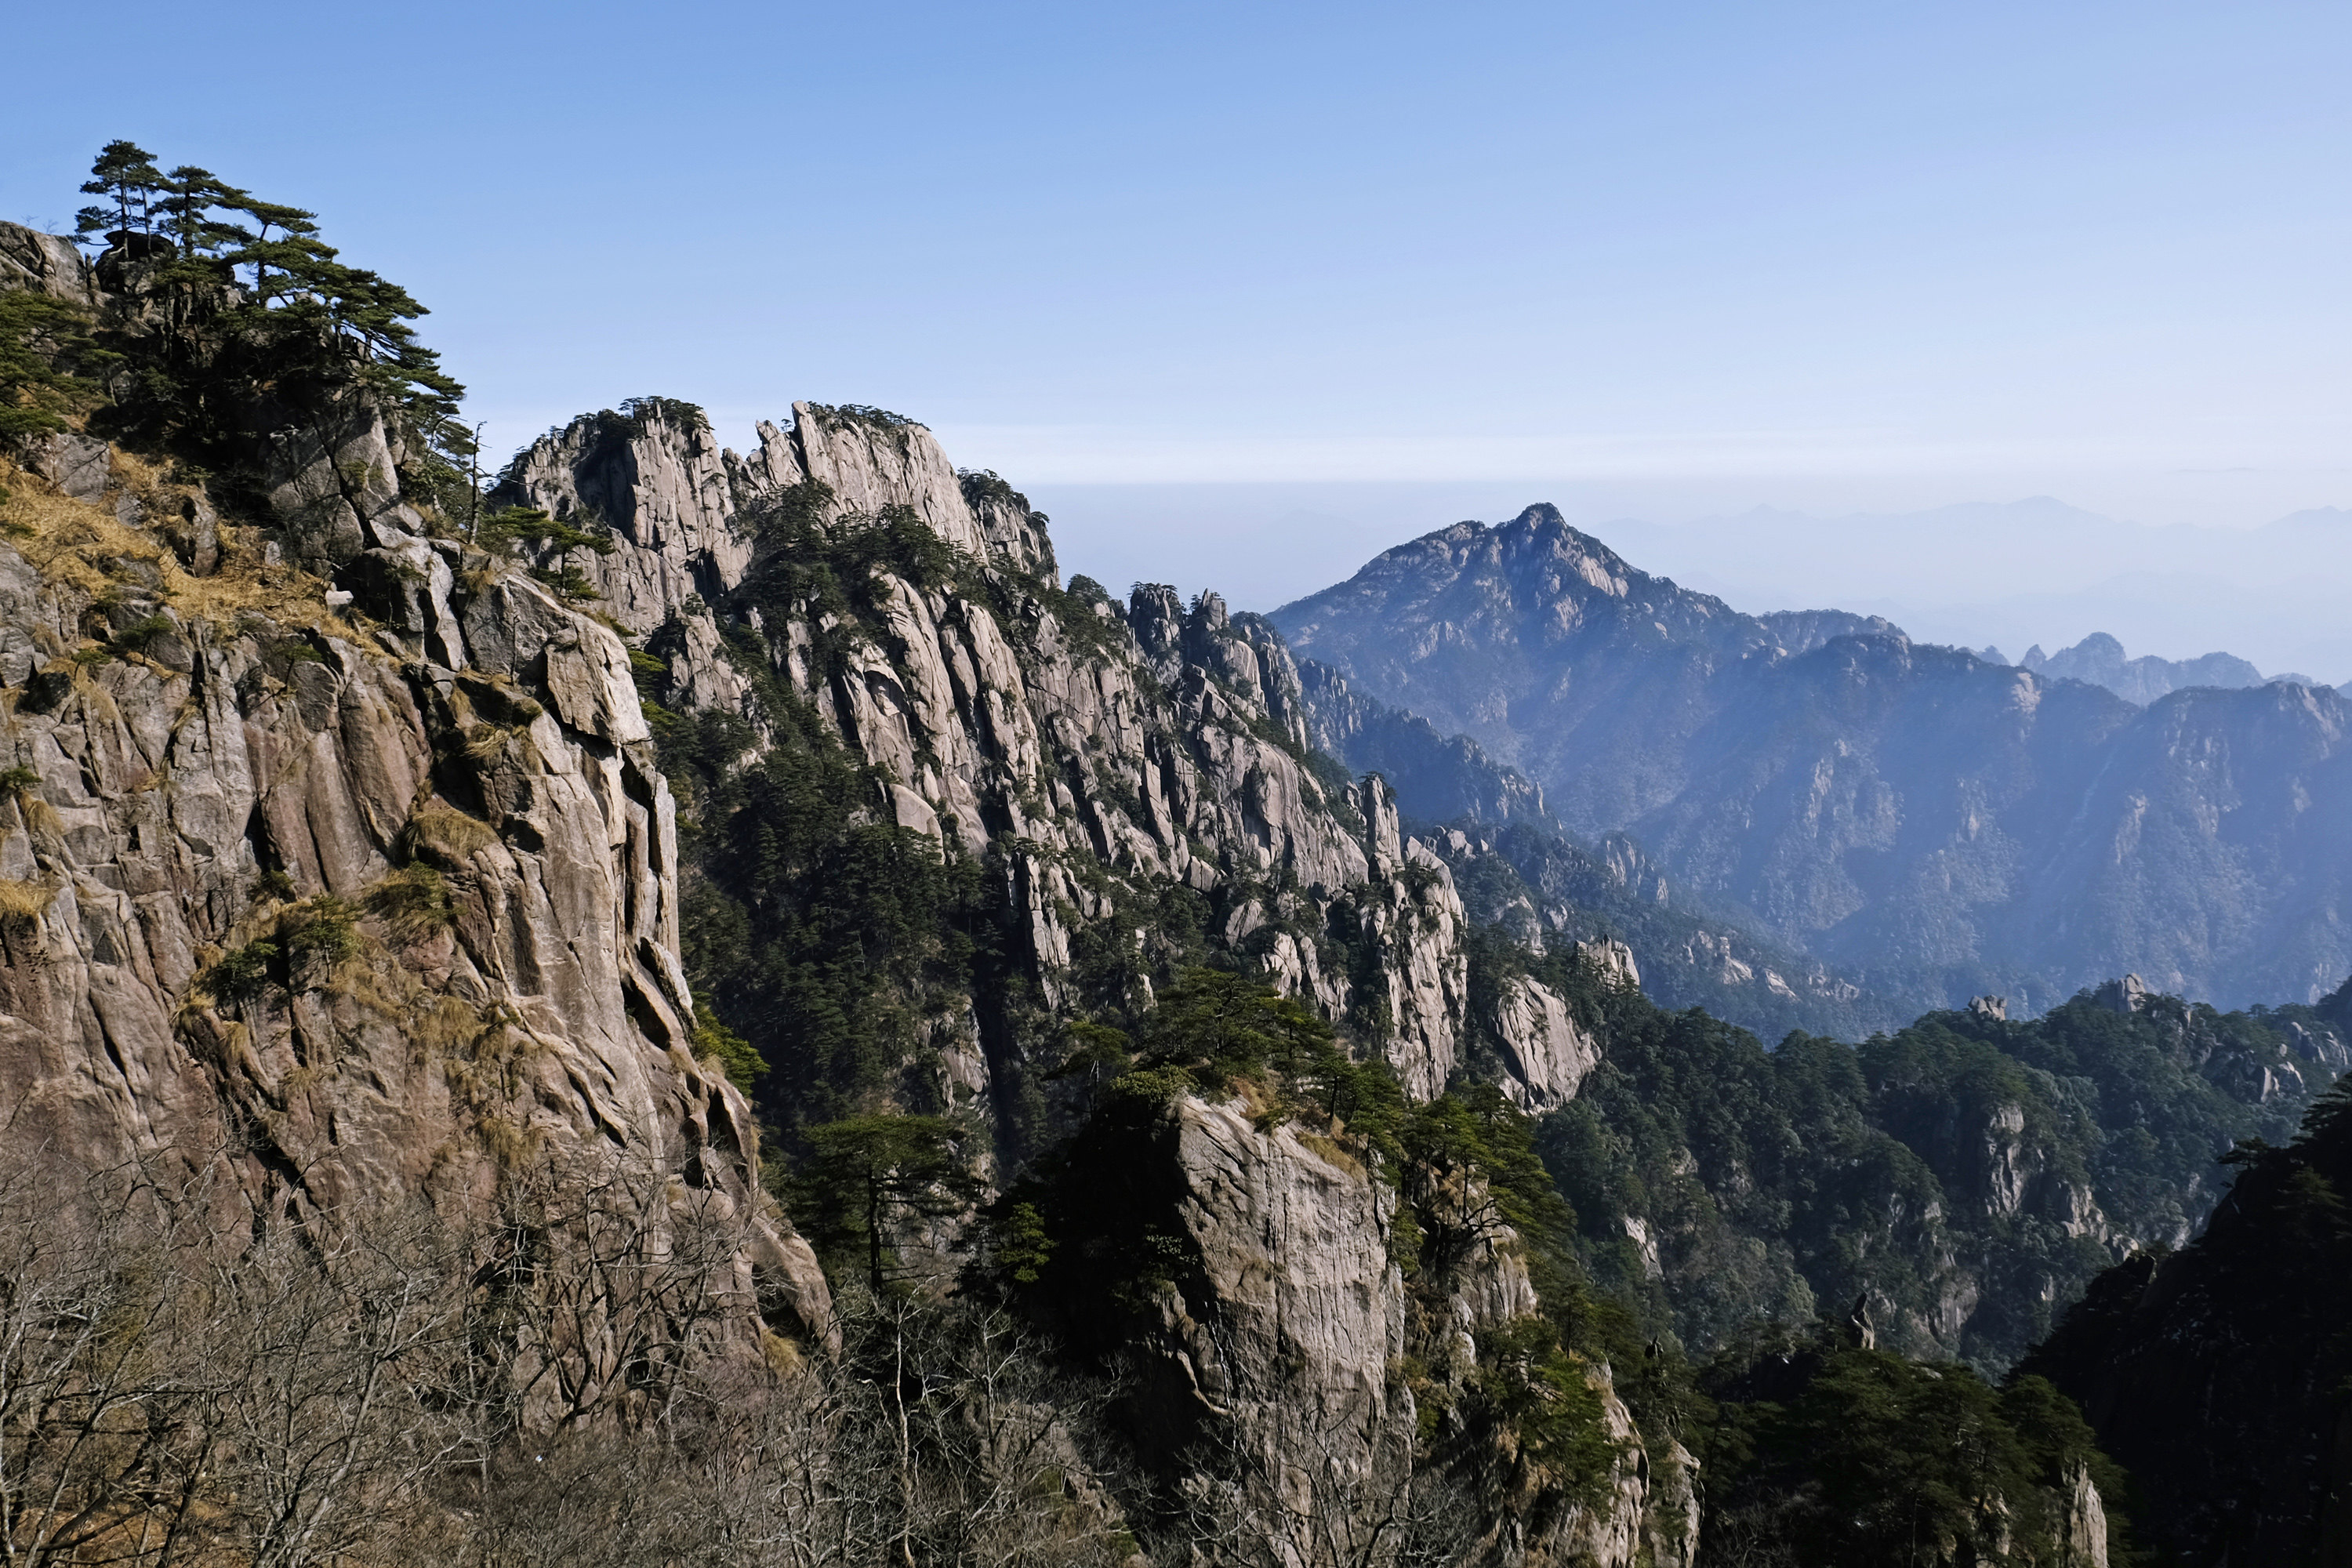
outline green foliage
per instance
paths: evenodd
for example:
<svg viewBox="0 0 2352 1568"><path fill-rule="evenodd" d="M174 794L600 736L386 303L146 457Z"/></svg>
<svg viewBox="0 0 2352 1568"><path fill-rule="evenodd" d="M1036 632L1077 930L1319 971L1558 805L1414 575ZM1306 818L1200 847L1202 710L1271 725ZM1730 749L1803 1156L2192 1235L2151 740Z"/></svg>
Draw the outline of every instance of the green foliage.
<svg viewBox="0 0 2352 1568"><path fill-rule="evenodd" d="M1065 1053L1059 1065L1046 1076L1053 1079L1083 1078L1090 1089L1098 1089L1107 1081L1123 1077L1134 1064L1127 1035L1114 1027L1085 1020L1075 1020L1063 1026Z"/></svg>
<svg viewBox="0 0 2352 1568"><path fill-rule="evenodd" d="M1082 574L1072 576L1066 589L1056 589L1042 577L1033 586L1036 597L1053 616L1066 647L1080 659L1099 660L1114 658L1127 652L1129 646L1123 620L1099 584ZM1036 521L1043 521L1043 514L1032 514Z"/></svg>
<svg viewBox="0 0 2352 1568"><path fill-rule="evenodd" d="M543 510L512 505L492 512L481 520L475 537L483 547L503 557L529 559L529 574L551 588L567 603L583 603L602 597L583 571L562 558L573 550L584 549L599 555L611 555L618 544L609 531L585 530L556 519Z"/></svg>
<svg viewBox="0 0 2352 1568"><path fill-rule="evenodd" d="M1348 1134L1392 1177L1406 1113L1402 1091L1384 1061L1357 1062L1348 1054L1332 1027L1302 1002L1276 994L1264 981L1225 971L1194 967L1164 992L1139 1025L1136 1067L1129 1073L1162 1093L1194 1086L1213 1095L1244 1079L1258 1086L1266 1107L1259 1121L1265 1126L1305 1112Z"/></svg>
<svg viewBox="0 0 2352 1568"><path fill-rule="evenodd" d="M1135 1069L1110 1080L1094 1098L1091 1112L1071 1137L1046 1152L990 1210L989 1234L1015 1243L1008 1249L1001 1240L976 1280L1016 1300L1083 1355L1116 1351L1134 1316L1149 1312L1161 1285L1197 1281L1202 1264L1197 1247L1175 1210L1179 1199L1172 1101L1191 1089L1190 1077L1178 1069Z"/></svg>
<svg viewBox="0 0 2352 1568"><path fill-rule="evenodd" d="M961 1151L969 1131L946 1118L870 1114L808 1128L803 1138L810 1153L790 1178L786 1197L795 1223L836 1281L862 1266L868 1287L879 1297L898 1288L895 1231L908 1218L940 1218L966 1212L982 1189Z"/></svg>
<svg viewBox="0 0 2352 1568"><path fill-rule="evenodd" d="M779 1109L791 1121L845 1112L893 1088L929 996L961 984L970 969L971 944L953 915L977 896L971 865L943 857L938 841L898 827L855 821L847 808L866 792L826 795L807 755L777 751L730 781L738 805L718 825L709 878L688 896L686 935L693 971L714 981L731 1015L746 1023L769 1060L782 1062Z"/></svg>
<svg viewBox="0 0 2352 1568"><path fill-rule="evenodd" d="M0 292L0 449L22 444L26 438L68 428L69 417L93 408L104 395L101 384L89 374L112 358L94 342L87 314L67 302L27 290Z"/></svg>
<svg viewBox="0 0 2352 1568"><path fill-rule="evenodd" d="M2352 1085L2341 1079L2306 1110L2300 1131L2284 1144L2247 1138L2221 1158L2236 1179L2205 1231L2179 1253L2138 1253L2103 1273L2019 1371L2045 1377L2100 1414L2105 1444L2141 1483L2150 1532L2185 1562L2287 1561L2315 1535L2332 1444L2338 1455L2347 1394L2352 1394L2352 1333L2344 1310L2345 1283L2352 1272Z"/></svg>
<svg viewBox="0 0 2352 1568"><path fill-rule="evenodd" d="M150 153L125 139L108 142L93 162L91 179L80 187L83 194L102 196L112 203L111 212L102 204L82 208L79 216L77 232L83 235L101 232L110 221L120 233L151 232L167 182Z"/></svg>
<svg viewBox="0 0 2352 1568"><path fill-rule="evenodd" d="M653 422L657 420L690 431L709 428L707 412L699 405L684 400L657 396L641 396L625 400L617 412L631 436L643 436Z"/></svg>
<svg viewBox="0 0 2352 1568"><path fill-rule="evenodd" d="M835 427L862 426L877 431L895 433L917 426L919 422L909 417L870 405L853 404L836 405L807 405L809 413L822 425Z"/></svg>
<svg viewBox="0 0 2352 1568"><path fill-rule="evenodd" d="M1611 986L1575 953L1532 958L1491 936L1472 947L1473 1014L1490 1017L1503 987L1525 973L1549 984L1608 1047L1574 1103L1545 1119L1538 1146L1579 1219L1575 1251L1596 1289L1658 1332L1706 1350L1759 1319L1803 1322L1825 1301L1850 1301L1865 1291L1896 1308L1889 1327L1895 1349L1958 1355L1989 1374L2011 1366L2110 1258L2072 1223L2074 1194L2087 1191L2108 1219L2131 1235L2160 1235L2194 1223L2213 1192L2202 1177L2216 1144L2287 1123L2294 1102L2260 1104L2246 1062L2284 1061L2284 1029L2252 1015L2221 1015L2168 1001L2126 1016L2080 999L2028 1024L1940 1013L1856 1047L1799 1033L1768 1052L1749 1035L1696 1011L1666 1013L1635 992ZM1956 1258L1967 1260L1981 1299L1957 1344L1905 1337L1935 1317ZM1628 1237L1629 1219L1651 1238L1648 1254Z"/></svg>
<svg viewBox="0 0 2352 1568"><path fill-rule="evenodd" d="M1043 515L1031 510L1027 499L994 471L958 468L957 473L960 489L968 505L974 508L993 507L1019 512L1040 523L1047 521Z"/></svg>
<svg viewBox="0 0 2352 1568"><path fill-rule="evenodd" d="M39 773L27 764L16 764L0 773L0 792L19 795L37 789L40 782Z"/></svg>
<svg viewBox="0 0 2352 1568"><path fill-rule="evenodd" d="M1050 1262L1055 1244L1047 1231L1044 1218L1034 1202L1016 1202L991 1219L988 1235L992 1264L1013 1285L1025 1287L1036 1284Z"/></svg>
<svg viewBox="0 0 2352 1568"><path fill-rule="evenodd" d="M281 405L330 397L356 384L371 391L388 416L419 439L413 461L443 479L460 467L471 438L456 419L462 389L419 341L412 323L425 311L406 291L374 272L349 266L320 238L314 213L261 199L192 165L163 172L147 151L120 140L101 150L84 191L102 199L79 214L78 232L106 238L112 286L138 301L106 334L105 347L119 359L108 375L113 426L163 440L224 473L240 472L253 405L265 396Z"/></svg>
<svg viewBox="0 0 2352 1568"><path fill-rule="evenodd" d="M356 910L345 900L331 895L321 895L280 913L277 935L290 962L314 961L331 965L346 961L360 952L361 941L356 923Z"/></svg>
<svg viewBox="0 0 2352 1568"><path fill-rule="evenodd" d="M198 981L200 988L226 1000L255 994L268 979L271 967L280 955L280 947L272 942L261 939L229 951L203 973Z"/></svg>
<svg viewBox="0 0 2352 1568"><path fill-rule="evenodd" d="M749 1093L770 1068L767 1062L749 1042L718 1019L708 998L697 996L692 1029L697 1058L718 1064L738 1089Z"/></svg>
<svg viewBox="0 0 2352 1568"><path fill-rule="evenodd" d="M1576 1226L1575 1213L1558 1189L1535 1150L1532 1123L1491 1084L1476 1084L1445 1095L1412 1110L1403 1123L1401 1143L1417 1178L1412 1191L1424 1242L1423 1258L1444 1275L1459 1267L1482 1240L1505 1226L1564 1272Z"/></svg>
<svg viewBox="0 0 2352 1568"><path fill-rule="evenodd" d="M1524 1478L1546 1482L1566 1500L1589 1506L1601 1500L1620 1449L1609 1435L1602 1395L1594 1385L1598 1369L1563 1346L1555 1325L1544 1318L1522 1318L1476 1334L1476 1371L1460 1409L1465 1418L1462 1435L1453 1446L1466 1455L1481 1447L1496 1451Z"/></svg>
<svg viewBox="0 0 2352 1568"><path fill-rule="evenodd" d="M585 531L556 519L543 510L512 505L494 511L481 519L478 540L486 547L509 555L519 547L527 547L535 552L563 552L583 548L604 556L613 553L617 542L608 531Z"/></svg>
<svg viewBox="0 0 2352 1568"><path fill-rule="evenodd" d="M111 648L118 653L143 651L147 644L156 637L177 631L177 625L170 616L156 614L146 616L118 631L109 639Z"/></svg>
<svg viewBox="0 0 2352 1568"><path fill-rule="evenodd" d="M2087 1468L2110 1507L2111 1562L2134 1562L2125 1522L2113 1507L2127 1489L2120 1472L2099 1451L2079 1411L2041 1378L2025 1378L1997 1391L1962 1365L1912 1363L1881 1351L1799 1342L1748 1364L1718 1363L1710 1374L1728 1381L1714 1427L1700 1446L1710 1493L1709 1534L1728 1552L1836 1568L1908 1562L2058 1561L2064 1510L2074 1473Z"/></svg>

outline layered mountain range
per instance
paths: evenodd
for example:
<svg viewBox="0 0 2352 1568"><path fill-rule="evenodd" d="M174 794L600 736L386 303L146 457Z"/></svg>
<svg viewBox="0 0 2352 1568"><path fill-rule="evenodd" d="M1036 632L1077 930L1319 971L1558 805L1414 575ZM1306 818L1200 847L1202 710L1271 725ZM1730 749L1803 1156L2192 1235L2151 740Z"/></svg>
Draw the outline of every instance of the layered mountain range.
<svg viewBox="0 0 2352 1568"><path fill-rule="evenodd" d="M1797 677L1819 722L1749 758L1760 798L1811 757L1832 838L1904 837L1903 748L2006 712L2014 774L2141 720L2109 693L1911 646L1885 623L1827 613L1749 619L1637 574L1556 521L1457 531L1460 591L1391 641L1297 621L1331 665L1302 668L1274 622L1140 584L1122 600L1057 571L1046 521L997 475L956 470L922 425L871 407L801 404L734 454L691 404L646 397L551 431L478 497L427 449L355 353L256 384L193 355L216 435L134 420L98 394L0 461L0 661L16 767L0 772L0 1085L28 1159L0 1172L16 1194L132 1173L198 1196L208 1301L352 1256L366 1262L293 1365L431 1299L450 1315L352 1385L286 1408L338 1411L348 1560L1441 1563L1874 1563L1924 1539L1940 1562L2106 1563L2125 1485L2063 1398L2008 1369L2116 1258L2187 1241L2221 1198L2211 1152L2289 1137L2311 1096L2352 1059L2340 1005L2221 1013L2128 979L2016 1023L1992 997L1851 1047L1879 959L1833 966L1775 931L1773 911L1604 826L1590 790L1652 815L1734 772L1738 727ZM54 1408L7 1405L0 1452L41 1465L97 1539L171 1519L152 1563L259 1559L287 1464L223 1416L266 1377L205 1380L160 1329L110 1371L171 1442L60 1446ZM168 274L161 241L85 260L63 241L0 225L0 290L79 311L123 359L241 339L224 268ZM1575 744L1507 743L1546 711L1576 715L1616 752L1556 779ZM0 1306L35 1343L78 1318L18 1288ZM1601 724L1602 698L1647 706L1671 758ZM230 1309L185 1331L198 1351L287 1314ZM1776 1050L1695 1005L1713 997L1793 1031ZM109 1277L110 1301L171 1274L137 1251ZM12 1282L61 1279L47 1243L12 1253ZM94 1362L68 1342L56 1385L84 1396ZM410 1237L488 1238L453 1268ZM0 1513L0 1530L51 1531L56 1509ZM1485 658L1518 695L1469 700Z"/></svg>
<svg viewBox="0 0 2352 1568"><path fill-rule="evenodd" d="M1271 618L1301 654L1338 669L1354 689L1464 736L1542 785L1547 805L1577 834L1629 833L1673 882L1908 1006L1948 1006L1989 992L2037 1010L2127 969L2170 991L2232 1002L2318 998L2352 962L2352 931L2341 914L2346 872L2346 701L2332 689L2287 685L2175 691L2143 709L2097 686L1992 664L1964 651L1915 644L1887 623L1831 612L1754 616L1643 573L1542 506L1498 527L1464 522L1386 552L1347 582L1276 611Z"/></svg>

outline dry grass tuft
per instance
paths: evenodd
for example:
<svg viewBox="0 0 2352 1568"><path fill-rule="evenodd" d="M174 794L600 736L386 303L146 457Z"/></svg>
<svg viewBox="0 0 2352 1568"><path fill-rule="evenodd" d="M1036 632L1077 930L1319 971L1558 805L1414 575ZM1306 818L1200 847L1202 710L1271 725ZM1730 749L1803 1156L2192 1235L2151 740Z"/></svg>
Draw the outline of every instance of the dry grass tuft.
<svg viewBox="0 0 2352 1568"><path fill-rule="evenodd" d="M63 834L62 820L56 809L36 791L26 790L16 793L16 800L28 833L37 839L54 838Z"/></svg>
<svg viewBox="0 0 2352 1568"><path fill-rule="evenodd" d="M383 923L395 947L413 947L450 929L455 920L454 905L442 873L428 865L413 864L386 876L363 896L362 905Z"/></svg>
<svg viewBox="0 0 2352 1568"><path fill-rule="evenodd" d="M37 923L54 900L57 889L43 883L0 879L0 923L22 926Z"/></svg>
<svg viewBox="0 0 2352 1568"><path fill-rule="evenodd" d="M402 832L403 848L410 857L425 852L459 866L499 839L490 825L443 803L430 799L416 807Z"/></svg>
<svg viewBox="0 0 2352 1568"><path fill-rule="evenodd" d="M762 1360L770 1371L781 1376L792 1376L802 1370L804 1359L800 1347L792 1340L762 1329L761 1345Z"/></svg>
<svg viewBox="0 0 2352 1568"><path fill-rule="evenodd" d="M218 634L235 635L243 621L257 618L320 632L361 647L372 657L387 658L346 620L326 607L326 583L289 564L266 565L252 530L221 526L221 563L214 576L189 576L174 555L150 533L125 526L109 510L71 500L5 458L0 460L0 486L9 496L0 506L0 533L47 578L99 598L123 581L121 563L137 563L161 578L163 595L184 618L205 622ZM116 475L150 501L151 510L193 489L163 484L152 467L119 450L114 456Z"/></svg>
<svg viewBox="0 0 2352 1568"><path fill-rule="evenodd" d="M528 1170L537 1163L537 1156L544 1140L541 1131L519 1124L504 1115L486 1114L478 1119L477 1132L485 1150L500 1168L509 1171Z"/></svg>
<svg viewBox="0 0 2352 1568"><path fill-rule="evenodd" d="M479 1010L454 996L442 994L424 1012L413 1026L412 1037L433 1055L452 1055L463 1051L468 1053L494 1021L485 1019Z"/></svg>
<svg viewBox="0 0 2352 1568"><path fill-rule="evenodd" d="M1359 1179L1365 1177L1365 1168L1358 1158L1334 1139L1300 1127L1296 1132L1299 1142L1328 1163Z"/></svg>
<svg viewBox="0 0 2352 1568"><path fill-rule="evenodd" d="M520 732L485 723L467 738L464 747L465 754L477 767L486 769L493 767L505 758L509 744Z"/></svg>

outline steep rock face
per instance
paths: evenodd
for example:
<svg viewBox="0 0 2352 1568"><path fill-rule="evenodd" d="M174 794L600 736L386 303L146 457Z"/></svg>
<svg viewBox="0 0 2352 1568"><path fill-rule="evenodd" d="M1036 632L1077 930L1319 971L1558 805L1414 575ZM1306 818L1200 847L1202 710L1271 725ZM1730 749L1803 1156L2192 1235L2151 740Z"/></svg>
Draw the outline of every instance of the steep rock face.
<svg viewBox="0 0 2352 1568"><path fill-rule="evenodd" d="M1336 1144L1288 1124L1263 1131L1242 1103L1184 1100L1174 1105L1175 1218L1202 1262L1197 1281L1163 1287L1150 1352L1165 1373L1155 1380L1153 1425L1196 1433L1195 1447L1222 1459L1185 1483L1188 1494L1223 1518L1280 1544L1283 1561L1381 1560L1408 1531L1439 1522L1409 1517L1398 1494L1412 1478L1415 1397L1396 1377L1402 1357L1430 1367L1441 1384L1459 1385L1476 1373L1475 1335L1532 1316L1538 1307L1514 1236L1501 1228L1439 1289L1410 1289L1388 1248L1398 1200ZM1470 1518L1446 1521L1449 1545L1472 1542L1475 1560L1496 1564L1688 1564L1698 1542L1695 1465L1675 1444L1653 1458L1601 1364L1588 1372L1612 1457L1594 1498L1565 1499L1541 1475L1486 1473L1465 1478L1481 1500Z"/></svg>
<svg viewBox="0 0 2352 1568"><path fill-rule="evenodd" d="M1625 948L1628 963L1638 962L1641 986L1668 1008L1696 1006L1775 1042L1793 1028L1849 1039L1907 1022L1881 994L1866 994L1850 974L1775 940L1751 918L1729 918L1675 895L1654 861L1628 838L1616 834L1590 847L1531 823L1459 821L1423 832L1424 840L1448 864L1475 923L1500 926L1535 953L1601 938Z"/></svg>
<svg viewBox="0 0 2352 1568"><path fill-rule="evenodd" d="M1113 901L1173 884L1209 897L1216 938L1334 1016L1365 1016L1412 1093L1434 1095L1455 1068L1465 995L1463 912L1442 861L1401 832L1393 794L1377 780L1354 784L1319 776L1310 763L1301 677L1279 637L1255 616L1234 617L1213 594L1188 608L1167 589L1142 585L1124 607L1060 592L1041 521L994 476L958 476L921 426L797 404L791 431L763 426L761 449L749 459L716 450L694 410L647 399L627 414L584 417L538 443L509 468L499 499L609 525L620 545L608 557L572 552L626 624L667 658L664 699L682 710L719 709L763 723L752 679L778 678L887 782L870 809L974 858L1001 859L1034 981L1050 1007L1066 997L1075 926L1109 914ZM854 606L772 586L812 548L853 556ZM941 577L884 557L892 517L914 520L950 547ZM794 506L801 543L761 542L779 505ZM764 652L747 670L744 633Z"/></svg>
<svg viewBox="0 0 2352 1568"><path fill-rule="evenodd" d="M968 489L926 428L894 417L796 402L789 429L761 421L759 447L747 458L719 448L697 408L656 397L578 418L525 449L503 474L493 502L535 506L565 523L604 530L626 547L606 554L573 550L565 558L584 572L613 617L640 635L686 615L694 600L716 602L740 584L751 560L753 537L744 507L794 487L822 484L843 516L867 518L901 506L949 544L1019 573L1052 572L1052 556L1041 525L1002 482L982 477Z"/></svg>
<svg viewBox="0 0 2352 1568"><path fill-rule="evenodd" d="M399 495L392 439L373 411L354 405L310 427L340 434L312 445L289 440L277 493L288 509L267 529L215 527L212 560L183 563L178 531L210 500L194 486L169 482L136 459L110 453L106 489L81 501L12 472L11 542L0 544L0 671L15 686L6 741L20 781L7 794L0 871L9 894L0 1093L35 1120L53 1156L88 1168L167 1151L195 1167L223 1159L259 1205L397 1201L420 1192L439 1204L492 1199L507 1174L543 1162L616 1148L643 1170L733 1195L751 1238L742 1262L818 1332L830 1311L806 1245L757 1196L757 1131L740 1092L695 1057L692 1003L679 962L670 795L653 764L625 649L606 627L441 538ZM306 539L320 547L282 552L341 566L378 616L344 618L331 594L280 553Z"/></svg>
<svg viewBox="0 0 2352 1568"><path fill-rule="evenodd" d="M1600 1059L1600 1047L1593 1035L1577 1021L1561 997L1538 980L1517 975L1502 986L1490 1024L1498 1038L1511 1043L1505 1089L1521 1109L1536 1114L1570 1101Z"/></svg>
<svg viewBox="0 0 2352 1568"><path fill-rule="evenodd" d="M1381 772L1396 787L1408 810L1423 818L1448 822L1465 818L1477 823L1523 822L1556 827L1544 805L1541 788L1516 771L1496 763L1467 736L1443 737L1429 721L1355 693L1339 671L1310 658L1298 661L1310 739L1319 748L1358 770Z"/></svg>
<svg viewBox="0 0 2352 1568"><path fill-rule="evenodd" d="M1499 527L1459 524L1385 553L1349 581L1275 613L1298 653L1335 666L1359 690L1464 734L1543 784L1547 804L1575 832L1632 832L1690 894L1752 912L1782 940L1850 970L1910 1013L1991 991L2037 1011L2104 977L2135 968L2160 988L2241 1005L2257 999L2315 1000L2352 965L2352 926L2344 920L2351 711L2335 692L2293 685L2177 691L2142 710L2097 687L2000 666L1824 613L1757 618L1643 574L1540 506Z"/></svg>
<svg viewBox="0 0 2352 1568"><path fill-rule="evenodd" d="M24 290L45 294L94 310L101 303L102 296L94 267L69 239L11 223L0 222L0 290Z"/></svg>

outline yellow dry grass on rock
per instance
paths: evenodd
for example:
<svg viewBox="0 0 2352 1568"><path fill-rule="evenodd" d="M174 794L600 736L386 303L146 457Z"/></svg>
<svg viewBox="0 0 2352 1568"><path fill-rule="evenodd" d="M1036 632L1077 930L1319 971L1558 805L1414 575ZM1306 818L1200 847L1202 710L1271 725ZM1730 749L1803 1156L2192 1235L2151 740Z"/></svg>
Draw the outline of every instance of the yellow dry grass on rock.
<svg viewBox="0 0 2352 1568"><path fill-rule="evenodd" d="M403 831L403 849L411 854L428 849L452 862L462 863L498 840L498 835L489 824L439 801L428 799L416 806Z"/></svg>
<svg viewBox="0 0 2352 1568"><path fill-rule="evenodd" d="M1366 1176L1365 1167L1356 1155L1336 1140L1318 1132L1301 1127L1296 1131L1299 1143L1329 1164L1360 1180Z"/></svg>
<svg viewBox="0 0 2352 1568"><path fill-rule="evenodd" d="M14 799L28 835L47 849L48 841L61 836L64 830L62 820L56 809L35 789L27 788L12 792L10 798Z"/></svg>
<svg viewBox="0 0 2352 1568"><path fill-rule="evenodd" d="M45 883L0 879L0 922L35 923L46 911L56 896L56 889Z"/></svg>
<svg viewBox="0 0 2352 1568"><path fill-rule="evenodd" d="M220 526L220 565L213 575L198 578L185 573L175 555L152 534L124 525L109 510L58 493L46 480L0 458L0 489L8 493L0 505L0 535L47 578L97 598L119 588L127 576L121 563L140 563L159 576L164 599L185 619L204 621L217 633L234 633L247 619L260 618L331 636L383 658L381 649L325 604L326 583L289 564L266 564L250 530ZM114 457L115 472L152 511L194 492L191 487L167 485L143 462L118 452Z"/></svg>

